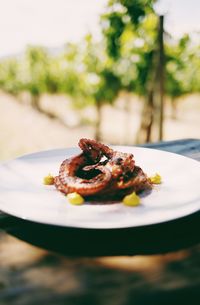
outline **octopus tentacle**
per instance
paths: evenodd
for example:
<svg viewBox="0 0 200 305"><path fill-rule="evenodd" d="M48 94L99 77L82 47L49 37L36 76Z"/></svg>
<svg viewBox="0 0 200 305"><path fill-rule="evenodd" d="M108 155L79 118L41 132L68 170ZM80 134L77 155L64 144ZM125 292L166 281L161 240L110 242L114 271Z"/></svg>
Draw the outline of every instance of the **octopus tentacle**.
<svg viewBox="0 0 200 305"><path fill-rule="evenodd" d="M54 179L54 184L57 189L61 192L65 194L69 193L68 192L68 188L67 185L62 184L60 180L59 176L55 176Z"/></svg>
<svg viewBox="0 0 200 305"><path fill-rule="evenodd" d="M91 195L95 194L104 188L108 184L111 179L112 175L108 169L101 165L95 164L95 166L90 158L84 152L74 157L72 157L63 161L60 167L58 179L56 176L55 182L55 186L61 191L65 193L77 192L81 195ZM84 179L77 176L78 171L84 168L86 165L86 169L90 170L94 169L98 170L99 174L93 178L89 179Z"/></svg>
<svg viewBox="0 0 200 305"><path fill-rule="evenodd" d="M141 168L137 166L135 166L134 170L130 175L128 179L122 180L117 183L117 188L123 190L121 189L126 189L130 188L137 183L139 183L141 181L148 183L149 180L148 179L147 175L143 172Z"/></svg>
<svg viewBox="0 0 200 305"><path fill-rule="evenodd" d="M79 146L82 151L82 153L76 156L64 160L60 166L59 175L55 177L54 182L57 189L65 194L73 192L77 192L83 196L94 196L98 193L98 196L107 195L110 193L113 195L122 194L136 188L141 189L143 183L144 186L150 184L146 175L139 167L135 166L135 163L133 154L118 152L107 146L94 140L86 139L84 138L79 141Z"/></svg>
<svg viewBox="0 0 200 305"><path fill-rule="evenodd" d="M113 149L112 149L104 144L101 143L94 140L82 138L83 139L80 139L78 144L81 149L88 154L95 151L95 152L99 152L99 153L102 157L103 155L107 157L107 158L111 158L112 157L114 152Z"/></svg>
<svg viewBox="0 0 200 305"><path fill-rule="evenodd" d="M65 170L67 175L72 176L74 176L76 173L82 166L91 164L91 161L89 162L88 158L82 153L74 157L72 157L67 159L62 162L59 171L59 176Z"/></svg>
<svg viewBox="0 0 200 305"><path fill-rule="evenodd" d="M90 155L95 152L99 152L99 156L104 156L108 159L106 163L107 168L109 168L112 172L115 177L120 175L123 171L124 172L130 171L134 169L135 162L133 158L133 154L119 152L112 149L104 144L97 142L98 141L83 138L79 141L79 145L83 152Z"/></svg>
<svg viewBox="0 0 200 305"><path fill-rule="evenodd" d="M106 187L106 186L110 181L112 176L109 170L103 166L98 166L96 167L101 173L96 176L93 178L88 180L86 179L80 178L76 176L68 176L67 172L64 167L63 169L64 170L60 172L59 177L59 183L57 183L57 186L60 182L62 190L66 193L77 192L81 195L87 196L89 195L93 195L97 193Z"/></svg>

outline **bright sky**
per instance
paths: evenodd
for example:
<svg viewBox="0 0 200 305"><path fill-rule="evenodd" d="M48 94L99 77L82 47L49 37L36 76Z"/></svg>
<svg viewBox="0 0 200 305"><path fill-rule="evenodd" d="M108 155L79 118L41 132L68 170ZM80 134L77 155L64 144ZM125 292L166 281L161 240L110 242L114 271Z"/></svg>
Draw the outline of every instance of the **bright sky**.
<svg viewBox="0 0 200 305"><path fill-rule="evenodd" d="M175 36L179 36L185 33L195 32L196 31L200 32L200 0L159 0L158 4L157 5L157 11L164 14L166 16L165 21L165 26L166 30L170 32L171 34Z"/></svg>
<svg viewBox="0 0 200 305"><path fill-rule="evenodd" d="M104 7L108 0L0 0L0 56L3 56L20 52L24 49L27 44L39 44L51 47L57 47L61 46L68 41L78 41L89 31L95 34L97 38L99 35L99 24L98 26L99 15L104 12ZM194 30L200 30L199 18L200 10L200 0L160 0L160 4L158 7L159 12L166 14L166 29L175 35L179 35L185 32L190 32Z"/></svg>

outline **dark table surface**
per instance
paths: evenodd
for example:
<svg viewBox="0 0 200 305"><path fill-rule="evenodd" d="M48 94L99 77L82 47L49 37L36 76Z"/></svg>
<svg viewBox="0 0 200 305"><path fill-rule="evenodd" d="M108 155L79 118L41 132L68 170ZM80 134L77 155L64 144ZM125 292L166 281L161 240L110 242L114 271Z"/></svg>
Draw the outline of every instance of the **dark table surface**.
<svg viewBox="0 0 200 305"><path fill-rule="evenodd" d="M130 304L199 304L200 290L200 260L199 256L200 250L200 213L198 212L186 217L173 221L141 228L117 230L93 230L67 229L25 221L0 212L0 305L5 304L21 305L26 304L73 304L100 304L104 305L109 304L113 305ZM200 140L192 139L181 140L149 144L145 146L177 153L193 158L200 161Z"/></svg>

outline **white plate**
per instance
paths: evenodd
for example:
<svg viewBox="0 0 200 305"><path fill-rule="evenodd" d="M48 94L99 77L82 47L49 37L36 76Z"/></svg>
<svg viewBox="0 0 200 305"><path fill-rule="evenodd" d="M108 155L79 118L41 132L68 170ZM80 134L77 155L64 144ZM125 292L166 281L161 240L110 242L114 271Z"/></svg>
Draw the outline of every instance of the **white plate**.
<svg viewBox="0 0 200 305"><path fill-rule="evenodd" d="M64 195L57 191L54 186L46 186L42 183L43 177L50 173L54 175L58 173L59 167L61 162L68 157L79 153L79 149L74 148L45 151L27 155L8 162L0 166L0 209L4 212L25 219L37 222L69 227L90 228L116 228L135 227L163 222L182 217L190 214L200 209L200 163L194 160L175 154L157 150L145 148L116 146L115 148L120 151L133 153L137 164L149 175L155 174L157 172L162 176L163 182L161 185L156 185L150 194L141 197L141 205L137 207L128 207L119 202L112 204L100 204L94 205L86 203L80 206L74 206L69 203Z"/></svg>

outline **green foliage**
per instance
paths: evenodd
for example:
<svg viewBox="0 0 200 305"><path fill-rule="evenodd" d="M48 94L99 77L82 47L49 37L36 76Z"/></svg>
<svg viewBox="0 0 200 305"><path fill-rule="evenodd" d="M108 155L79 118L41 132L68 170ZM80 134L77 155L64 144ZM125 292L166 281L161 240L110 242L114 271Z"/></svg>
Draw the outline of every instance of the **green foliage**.
<svg viewBox="0 0 200 305"><path fill-rule="evenodd" d="M171 45L168 43L165 48L166 52L166 80L165 84L166 90L166 94L174 99L184 94L200 91L199 81L200 79L199 74L200 64L198 58L198 48L193 45L188 35L185 35L178 40L171 43Z"/></svg>
<svg viewBox="0 0 200 305"><path fill-rule="evenodd" d="M134 0L136 1L128 0L111 0L108 4L108 12L102 16L102 21L103 33L106 39L108 55L117 60L121 55L121 49L122 45L120 40L122 35L127 28L131 26L133 31L137 31L139 25L147 15L153 12L153 1L149 0Z"/></svg>
<svg viewBox="0 0 200 305"><path fill-rule="evenodd" d="M29 91L31 95L37 97L44 93L63 93L71 96L74 107L84 107L92 102L94 104L113 103L120 90L130 91L143 96L147 95L147 90L148 82L152 75L154 54L156 51L156 43L158 28L158 17L154 11L153 5L156 1L150 0L109 0L106 12L101 19L103 38L101 42L96 42L89 33L80 44L70 43L66 44L65 49L62 54L55 56L50 55L45 48L37 46L29 46L26 50L24 56L18 59L11 59L1 60L0 65L0 88L12 94L16 95L22 91ZM166 94L171 97L175 98L187 93L200 91L200 46L192 43L189 35L185 35L178 40L166 39L165 46L166 57L165 58L166 67L165 84Z"/></svg>
<svg viewBox="0 0 200 305"><path fill-rule="evenodd" d="M149 6L151 1L137 0L133 1L129 0L120 0L120 2L127 10L127 12L130 17L132 23L136 25L138 25L141 19L146 15L145 6L147 5Z"/></svg>
<svg viewBox="0 0 200 305"><path fill-rule="evenodd" d="M111 12L103 17L107 22L104 27L104 34L107 40L107 48L109 56L114 57L112 58L117 59L120 55L120 38L124 30L125 26L125 24L123 20L123 14L119 12Z"/></svg>
<svg viewBox="0 0 200 305"><path fill-rule="evenodd" d="M121 87L121 83L119 78L110 70L105 68L106 69L102 70L100 74L99 73L100 81L97 90L95 90L94 95L94 97L97 102L108 103L113 103Z"/></svg>
<svg viewBox="0 0 200 305"><path fill-rule="evenodd" d="M84 72L88 77L89 86L90 88L88 92L94 102L103 103L112 103L115 99L118 93L121 88L121 82L119 78L115 73L113 66L113 61L109 57L106 52L106 46L102 43L95 43L93 40L91 35L87 35L85 39L85 45L83 62L83 66Z"/></svg>
<svg viewBox="0 0 200 305"><path fill-rule="evenodd" d="M48 55L45 49L41 47L33 47L29 46L26 50L24 62L25 67L24 72L25 72L24 83L24 88L27 90L34 96L40 95L41 93L45 91L45 88L48 83L48 80L50 80L48 68L49 68L49 60Z"/></svg>
<svg viewBox="0 0 200 305"><path fill-rule="evenodd" d="M120 78L123 89L145 96L147 93L149 80L152 78L152 73L155 68L155 62L154 55L157 51L158 17L155 13L153 5L156 1L146 0L112 0L108 2L107 13L102 16L103 33L106 41L107 51L110 57L114 59L114 64L113 69L118 77ZM166 68L165 75L165 91L168 96L175 98L187 93L192 92L199 91L199 72L198 47L192 48L192 44L189 35L185 35L178 40L167 39L165 45L165 50L166 54L165 59Z"/></svg>
<svg viewBox="0 0 200 305"><path fill-rule="evenodd" d="M7 92L12 93L10 94L16 95L21 91L22 85L21 87L20 76L20 67L19 62L15 59L5 59L7 60L3 60L0 64L0 88L1 88Z"/></svg>

